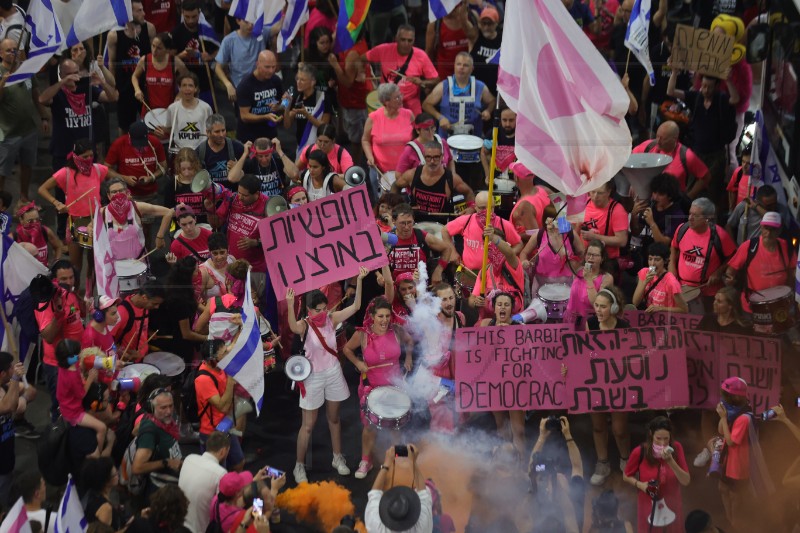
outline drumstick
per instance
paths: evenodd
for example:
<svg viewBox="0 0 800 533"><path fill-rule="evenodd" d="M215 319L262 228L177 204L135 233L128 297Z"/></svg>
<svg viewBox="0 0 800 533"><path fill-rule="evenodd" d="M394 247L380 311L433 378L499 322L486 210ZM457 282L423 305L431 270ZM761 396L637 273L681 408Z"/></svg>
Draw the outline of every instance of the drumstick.
<svg viewBox="0 0 800 533"><path fill-rule="evenodd" d="M395 74L399 76L400 76L401 79L405 79L408 77L403 74L399 72L396 70L391 70L390 72Z"/></svg>
<svg viewBox="0 0 800 533"><path fill-rule="evenodd" d="M344 297L332 308L330 309L331 313L333 311L341 305L347 298L348 297Z"/></svg>
<svg viewBox="0 0 800 533"><path fill-rule="evenodd" d="M144 99L143 98L142 103L149 112L152 112L152 110L149 105L148 105Z"/></svg>
<svg viewBox="0 0 800 533"><path fill-rule="evenodd" d="M124 356L128 351L133 341L134 337L132 334L131 337L128 342L125 348L122 353L122 356Z"/></svg>
<svg viewBox="0 0 800 533"><path fill-rule="evenodd" d="M148 343L155 338L159 330L157 330L148 338L147 343Z"/></svg>
<svg viewBox="0 0 800 533"><path fill-rule="evenodd" d="M140 261L142 261L148 256L157 250L159 248L155 248L143 256L137 259Z"/></svg>
<svg viewBox="0 0 800 533"><path fill-rule="evenodd" d="M480 277L475 272L467 267L462 263L460 265L461 268L477 278L478 277Z"/></svg>
<svg viewBox="0 0 800 533"><path fill-rule="evenodd" d="M389 363L379 364L381 365L372 366L368 367L368 370L370 370L382 368L392 366L396 363L390 362Z"/></svg>
<svg viewBox="0 0 800 533"><path fill-rule="evenodd" d="M96 187L92 187L86 191L77 198L71 202L67 205L64 207L68 208L70 207L83 198L93 191Z"/></svg>
<svg viewBox="0 0 800 533"><path fill-rule="evenodd" d="M155 339L166 339L171 340L174 338L173 335L159 335L161 336L156 336Z"/></svg>

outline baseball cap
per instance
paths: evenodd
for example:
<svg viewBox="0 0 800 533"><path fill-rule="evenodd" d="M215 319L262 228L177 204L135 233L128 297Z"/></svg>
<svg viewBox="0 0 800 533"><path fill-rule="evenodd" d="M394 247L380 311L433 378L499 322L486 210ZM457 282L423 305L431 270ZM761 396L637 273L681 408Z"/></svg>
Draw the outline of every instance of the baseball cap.
<svg viewBox="0 0 800 533"><path fill-rule="evenodd" d="M722 390L730 394L737 396L747 396L747 384L742 378L738 377L729 377L723 381L721 386Z"/></svg>
<svg viewBox="0 0 800 533"><path fill-rule="evenodd" d="M233 496L253 481L253 476L249 471L244 471L240 473L232 472L227 473L220 479L219 486L219 492L228 498Z"/></svg>
<svg viewBox="0 0 800 533"><path fill-rule="evenodd" d="M104 295L99 297L98 304L99 302L98 309L101 310L105 310L119 303L119 299L115 299Z"/></svg>
<svg viewBox="0 0 800 533"><path fill-rule="evenodd" d="M768 212L763 215L760 225L775 228L781 228L781 217L779 213L775 212Z"/></svg>
<svg viewBox="0 0 800 533"><path fill-rule="evenodd" d="M496 23L499 23L499 13L496 8L490 6L483 9L480 14L479 19L488 18L492 20Z"/></svg>
<svg viewBox="0 0 800 533"><path fill-rule="evenodd" d="M131 145L136 148L142 148L148 145L148 141L147 137L148 133L148 129L145 123L141 121L136 121L129 128L129 133Z"/></svg>
<svg viewBox="0 0 800 533"><path fill-rule="evenodd" d="M515 161L508 166L509 170L513 173L515 177L519 179L533 178L535 174L519 161Z"/></svg>
<svg viewBox="0 0 800 533"><path fill-rule="evenodd" d="M190 215L195 217L195 213L191 206L183 204L176 206L175 211L175 218L178 219L184 216Z"/></svg>

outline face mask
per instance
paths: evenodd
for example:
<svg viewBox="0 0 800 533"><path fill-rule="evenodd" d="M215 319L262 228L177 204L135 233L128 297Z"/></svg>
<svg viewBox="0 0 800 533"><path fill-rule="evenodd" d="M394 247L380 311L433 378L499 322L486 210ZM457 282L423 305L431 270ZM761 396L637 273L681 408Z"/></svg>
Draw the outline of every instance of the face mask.
<svg viewBox="0 0 800 533"><path fill-rule="evenodd" d="M328 315L327 310L316 314L312 316L310 314L307 319L312 323L319 328L323 327L327 320Z"/></svg>
<svg viewBox="0 0 800 533"><path fill-rule="evenodd" d="M40 232L41 230L41 221L37 220L26 224L25 223L24 228L29 234L34 235Z"/></svg>
<svg viewBox="0 0 800 533"><path fill-rule="evenodd" d="M114 194L111 198L107 208L116 222L121 225L126 223L130 210L131 202L127 192L119 192Z"/></svg>
<svg viewBox="0 0 800 533"><path fill-rule="evenodd" d="M654 444L656 443L652 444L652 451L655 458L661 458L665 449L668 447L664 445Z"/></svg>
<svg viewBox="0 0 800 533"><path fill-rule="evenodd" d="M90 175L93 163L93 156L82 157L80 156L74 155L72 159L77 169L81 174L86 175Z"/></svg>

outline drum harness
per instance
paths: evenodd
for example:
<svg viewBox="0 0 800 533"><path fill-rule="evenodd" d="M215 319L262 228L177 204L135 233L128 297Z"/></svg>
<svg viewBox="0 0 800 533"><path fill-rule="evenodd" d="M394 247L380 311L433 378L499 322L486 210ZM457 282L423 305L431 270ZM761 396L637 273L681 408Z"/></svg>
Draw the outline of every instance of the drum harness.
<svg viewBox="0 0 800 533"><path fill-rule="evenodd" d="M704 257L704 263L701 270L700 285L704 284L707 280L706 276L708 271L710 254L712 250L716 250L721 262L725 260L725 256L722 247L721 241L716 230L716 224L711 223L709 226L710 235L709 244L706 254ZM688 222L681 225L678 230L676 236L677 240L676 243L679 249L680 242L686 233L690 228ZM678 272L678 280L682 282L682 280Z"/></svg>

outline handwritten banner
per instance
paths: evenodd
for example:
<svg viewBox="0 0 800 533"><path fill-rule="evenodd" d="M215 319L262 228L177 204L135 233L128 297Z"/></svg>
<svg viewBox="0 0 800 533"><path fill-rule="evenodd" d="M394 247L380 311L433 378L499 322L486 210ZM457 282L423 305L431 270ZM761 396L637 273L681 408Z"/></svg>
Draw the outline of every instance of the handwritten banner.
<svg viewBox="0 0 800 533"><path fill-rule="evenodd" d="M760 413L779 402L781 365L780 341L776 339L700 331L686 331L685 335L686 345L690 406L700 408L713 409L720 400L720 387L723 380L733 376L742 377L748 384L748 393L752 409L756 413Z"/></svg>
<svg viewBox="0 0 800 533"><path fill-rule="evenodd" d="M663 312L647 313L643 311L635 310L625 310L623 317L630 322L631 327L636 328L659 326L676 326L686 330L693 330L697 328L703 315L698 315L678 313L669 313Z"/></svg>
<svg viewBox="0 0 800 533"><path fill-rule="evenodd" d="M565 409L565 385L560 373L563 356L560 337L573 329L568 324L473 328L459 328L456 333L456 386L457 410L467 412L543 409Z"/></svg>
<svg viewBox="0 0 800 533"><path fill-rule="evenodd" d="M672 68L694 71L721 79L727 79L731 66L731 60L734 44L733 38L727 35L714 32L704 29L678 24L673 41L671 60Z"/></svg>
<svg viewBox="0 0 800 533"><path fill-rule="evenodd" d="M303 293L346 278L356 275L360 265L372 270L385 266L388 262L366 188L362 185L326 197L285 212L260 220L258 227L265 256L273 287L277 295L283 295L288 287L294 288L296 292Z"/></svg>

